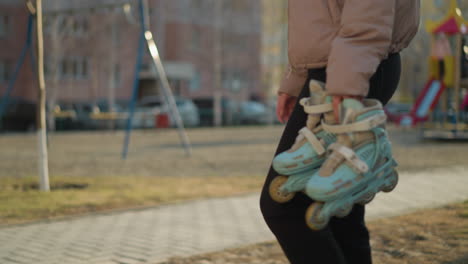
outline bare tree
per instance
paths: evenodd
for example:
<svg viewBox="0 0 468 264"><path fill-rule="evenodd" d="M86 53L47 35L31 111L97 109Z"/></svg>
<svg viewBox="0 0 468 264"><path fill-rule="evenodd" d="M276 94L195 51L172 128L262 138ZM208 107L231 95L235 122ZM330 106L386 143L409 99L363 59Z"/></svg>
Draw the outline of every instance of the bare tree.
<svg viewBox="0 0 468 264"><path fill-rule="evenodd" d="M47 123L50 130L55 131L55 122L54 109L57 103L58 94L60 89L59 82L62 76L62 64L67 63L63 60L64 56L70 47L70 41L67 36L71 30L74 18L72 16L68 16L61 14L55 14L53 15L49 15L45 17L46 30L47 36L46 40L47 42L45 51L46 59L45 59L47 71L47 79L46 79L48 90L47 104L48 108Z"/></svg>

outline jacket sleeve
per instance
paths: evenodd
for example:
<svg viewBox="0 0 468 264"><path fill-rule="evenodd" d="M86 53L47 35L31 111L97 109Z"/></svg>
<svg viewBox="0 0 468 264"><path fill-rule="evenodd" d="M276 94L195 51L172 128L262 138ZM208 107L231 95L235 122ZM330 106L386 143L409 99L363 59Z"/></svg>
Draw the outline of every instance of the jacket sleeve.
<svg viewBox="0 0 468 264"><path fill-rule="evenodd" d="M293 96L297 97L302 89L307 79L307 70L305 69L297 69L293 68L289 63L288 67L284 75L279 88L278 90L278 94L283 93Z"/></svg>
<svg viewBox="0 0 468 264"><path fill-rule="evenodd" d="M395 10L395 0L344 0L344 4L341 17L341 24L339 32L333 41L328 61L327 70L327 82L326 86L327 92L331 95L355 95L366 96L369 89L369 80L376 70L381 61L387 56L391 44Z"/></svg>

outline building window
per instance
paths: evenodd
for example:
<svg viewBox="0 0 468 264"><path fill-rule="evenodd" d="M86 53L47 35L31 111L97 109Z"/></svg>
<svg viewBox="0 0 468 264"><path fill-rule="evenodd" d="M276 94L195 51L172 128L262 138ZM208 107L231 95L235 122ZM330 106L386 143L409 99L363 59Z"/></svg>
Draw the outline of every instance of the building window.
<svg viewBox="0 0 468 264"><path fill-rule="evenodd" d="M228 1L228 5L227 8L237 12L244 12L248 10L249 8L249 2L251 1L245 0L236 0L234 1Z"/></svg>
<svg viewBox="0 0 468 264"><path fill-rule="evenodd" d="M6 60L0 60L0 83L7 83L10 79L12 76L12 64L10 61Z"/></svg>
<svg viewBox="0 0 468 264"><path fill-rule="evenodd" d="M60 64L59 69L60 75L62 79L74 79L76 80L81 79L85 79L87 78L89 73L88 68L88 59L84 57L66 57L61 60L59 66Z"/></svg>
<svg viewBox="0 0 468 264"><path fill-rule="evenodd" d="M10 22L10 17L8 15L0 14L0 37L5 37L7 36L9 32Z"/></svg>
<svg viewBox="0 0 468 264"><path fill-rule="evenodd" d="M77 64L77 70L75 76L76 79L85 79L87 78L89 74L89 69L88 71L89 66L88 63L88 59L84 57L80 57L82 58L77 58L75 59Z"/></svg>
<svg viewBox="0 0 468 264"><path fill-rule="evenodd" d="M180 80L169 80L170 86L172 89L174 93L174 96L182 96L182 91L181 84Z"/></svg>
<svg viewBox="0 0 468 264"><path fill-rule="evenodd" d="M71 60L65 58L60 61L60 74L61 78L66 79L70 78L72 75L71 64L72 64Z"/></svg>
<svg viewBox="0 0 468 264"><path fill-rule="evenodd" d="M68 36L83 37L87 35L89 31L89 22L87 17L76 17L57 16L53 17L44 17L44 32L51 34L56 34L60 36Z"/></svg>
<svg viewBox="0 0 468 264"><path fill-rule="evenodd" d="M152 69L151 61L150 61L151 59L149 55L147 54L145 54L142 62L140 66L140 71L144 72L149 71L153 70Z"/></svg>
<svg viewBox="0 0 468 264"><path fill-rule="evenodd" d="M240 70L230 69L232 70L224 70L222 74L222 84L224 89L228 89L229 90L236 93L240 92L241 90L247 88L249 84L248 76L244 71Z"/></svg>
<svg viewBox="0 0 468 264"><path fill-rule="evenodd" d="M45 17L43 19L43 32L45 33L49 33L51 32L52 20L51 18Z"/></svg>
<svg viewBox="0 0 468 264"><path fill-rule="evenodd" d="M54 32L57 34L69 34L70 30L73 24L73 19L74 18L70 17L59 16L57 19L59 20L55 23L58 23L58 28L57 26L58 32Z"/></svg>
<svg viewBox="0 0 468 264"><path fill-rule="evenodd" d="M193 29L191 32L191 41L190 46L192 51L196 51L200 50L201 46L202 36L202 31L198 29Z"/></svg>
<svg viewBox="0 0 468 264"><path fill-rule="evenodd" d="M155 9L155 7L151 6L148 8L148 13L149 17L153 17L157 15L157 13Z"/></svg>
<svg viewBox="0 0 468 264"><path fill-rule="evenodd" d="M196 72L191 80L189 85L190 89L190 91L196 91L200 89L201 85L201 78L200 73Z"/></svg>
<svg viewBox="0 0 468 264"><path fill-rule="evenodd" d="M120 87L121 83L121 75L120 66L119 64L115 64L114 67L113 72L114 70L114 82L115 88Z"/></svg>
<svg viewBox="0 0 468 264"><path fill-rule="evenodd" d="M205 7L205 1L201 0L198 0L194 1L190 1L190 5L189 8L192 9L198 10L204 7Z"/></svg>
<svg viewBox="0 0 468 264"><path fill-rule="evenodd" d="M58 78L58 79L62 78L61 73L62 75L62 65L63 61L59 58L55 58L47 57L47 55L44 59L44 72L45 78L50 79L54 79Z"/></svg>
<svg viewBox="0 0 468 264"><path fill-rule="evenodd" d="M50 77L52 73L52 71L50 63L50 59L48 59L46 58L44 62L44 74L46 78L50 78Z"/></svg>
<svg viewBox="0 0 468 264"><path fill-rule="evenodd" d="M82 17L74 20L72 26L73 32L72 34L76 36L83 36L87 34L89 29L88 21L87 18L83 17Z"/></svg>
<svg viewBox="0 0 468 264"><path fill-rule="evenodd" d="M222 38L223 43L223 47L225 50L232 51L244 51L248 49L249 49L249 44L250 44L246 38L247 37L238 34L234 34L230 33L232 34L223 34L223 40Z"/></svg>

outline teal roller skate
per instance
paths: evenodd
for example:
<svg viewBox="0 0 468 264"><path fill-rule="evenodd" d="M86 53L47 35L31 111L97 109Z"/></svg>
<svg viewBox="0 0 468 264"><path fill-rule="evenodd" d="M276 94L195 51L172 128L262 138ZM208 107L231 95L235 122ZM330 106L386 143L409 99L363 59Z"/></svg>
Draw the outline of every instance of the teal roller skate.
<svg viewBox="0 0 468 264"><path fill-rule="evenodd" d="M356 203L363 204L369 203L379 191L389 192L394 189L398 181L398 175L395 169L397 165L392 156L391 145L384 127L386 116L379 101L371 99L365 99L362 103L353 99L345 99L341 104L341 112L345 114L340 125L329 125L323 121L322 125L326 131L337 135L337 142L329 145L327 158L320 169L306 183L305 193L315 201L308 209L306 213L306 222L311 229L319 230L325 227L332 216L343 217L348 215Z"/></svg>
<svg viewBox="0 0 468 264"><path fill-rule="evenodd" d="M322 118L331 123L334 121L333 117L331 99L326 94L324 90L324 84L313 80L309 82L310 97L301 99L300 103L308 115L306 126L300 130L295 142L289 150L281 153L274 158L273 163L273 167L279 174L286 175L294 175L292 176L277 176L270 185L270 195L275 202L284 203L292 199L297 191L304 189L305 183L310 176L314 174L314 169L318 169L325 160L325 155L327 147L332 143L336 141L336 136L324 130L320 124Z"/></svg>

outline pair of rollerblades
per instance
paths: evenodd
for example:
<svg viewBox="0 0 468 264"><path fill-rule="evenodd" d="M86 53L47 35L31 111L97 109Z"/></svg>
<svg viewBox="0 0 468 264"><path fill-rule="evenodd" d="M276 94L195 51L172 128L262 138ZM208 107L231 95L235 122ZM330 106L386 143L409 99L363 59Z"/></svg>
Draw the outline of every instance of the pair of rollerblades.
<svg viewBox="0 0 468 264"><path fill-rule="evenodd" d="M391 192L398 183L398 175L395 169L397 164L392 157L391 145L384 127L386 116L380 102L373 99L365 99L361 102L353 99L344 99L340 105L340 120L334 120L331 99L324 91L323 83L312 80L309 85L311 96L307 98L303 98L300 102L308 116L306 127L300 130L297 138L291 149L277 155L273 161L273 168L280 174L285 176L277 176L270 184L269 191L273 200L280 203L285 203L291 200L297 192L303 192L315 201L306 211L306 223L313 230L323 229L328 223L331 217L344 217L348 215L356 203L363 204L370 203L378 191Z"/></svg>

